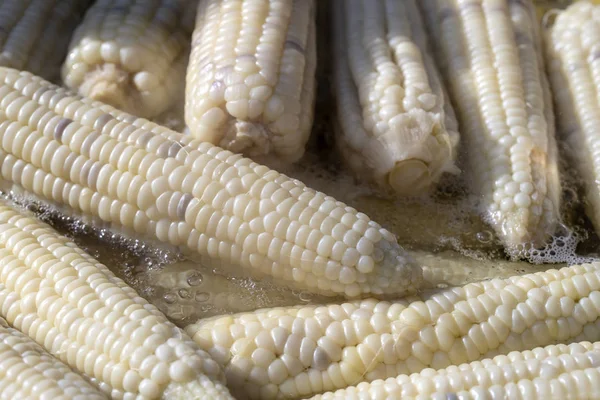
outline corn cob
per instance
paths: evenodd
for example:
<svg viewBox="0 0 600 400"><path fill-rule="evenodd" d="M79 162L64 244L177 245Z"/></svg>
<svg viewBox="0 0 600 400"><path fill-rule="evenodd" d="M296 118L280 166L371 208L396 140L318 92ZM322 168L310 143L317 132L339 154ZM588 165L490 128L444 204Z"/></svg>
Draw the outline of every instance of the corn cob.
<svg viewBox="0 0 600 400"><path fill-rule="evenodd" d="M9 400L17 399L22 400L28 399L93 400L108 399L105 395L78 374L73 372L70 368L46 352L42 347L20 332L8 326L5 320L0 318L0 399Z"/></svg>
<svg viewBox="0 0 600 400"><path fill-rule="evenodd" d="M219 382L208 380L222 378L222 373L217 364L161 313L102 265L66 238L61 236L48 226L0 201L0 315L16 328L33 339L50 353L74 369L86 375L113 399L130 398L155 399L173 394L173 398L188 398L184 395L200 394L210 398L227 398L227 391Z"/></svg>
<svg viewBox="0 0 600 400"><path fill-rule="evenodd" d="M200 0L189 66L187 71L185 117L186 123L195 137L244 155L276 162L291 163L301 158L312 128L315 85L316 55L315 11L314 0L281 0L277 1L257 0Z"/></svg>
<svg viewBox="0 0 600 400"><path fill-rule="evenodd" d="M415 0L402 1L382 0L336 0L333 13L335 25L334 48L336 54L334 75L339 127L336 136L336 143L346 163L360 176L403 195L414 195L431 188L439 179L443 172L459 172L454 163L458 141L457 125L454 113L446 97L435 65L429 53L427 39Z"/></svg>
<svg viewBox="0 0 600 400"><path fill-rule="evenodd" d="M183 13L191 11L189 4L193 0L99 0L94 3L77 29L69 46L69 52L62 70L63 81L68 87L78 91L82 95L107 103L133 114L149 118L156 116L167 110L184 90L185 72L189 54L189 39L191 35Z"/></svg>
<svg viewBox="0 0 600 400"><path fill-rule="evenodd" d="M480 199L482 213L509 249L530 243L540 245L554 230L559 218L560 186L554 130L554 119L549 89L542 58L541 43L534 7L530 1L506 0L425 0L419 2L437 50L439 65L449 86L451 99L455 105L467 155L468 167L468 181L472 193Z"/></svg>
<svg viewBox="0 0 600 400"><path fill-rule="evenodd" d="M69 41L72 34L92 0L5 0L0 3L0 65L30 71L50 80L57 80L60 76L60 67L67 53Z"/></svg>
<svg viewBox="0 0 600 400"><path fill-rule="evenodd" d="M436 400L481 398L482 399L580 399L597 397L600 392L600 343L583 342L569 345L554 345L523 352L513 352L506 355L436 371L429 369L418 374L406 375L372 382L314 397L312 400L355 399L431 399Z"/></svg>
<svg viewBox="0 0 600 400"><path fill-rule="evenodd" d="M600 121L600 103L597 96L600 91L600 77L598 73L598 52L600 48L600 6L595 6L588 2L577 2L558 15L553 25L546 30L547 61L557 108L559 135L566 143L567 154L581 176L585 187L587 212L597 232L600 232L600 152L600 141L596 134Z"/></svg>
<svg viewBox="0 0 600 400"><path fill-rule="evenodd" d="M240 267L257 276L272 276L277 280L309 291L353 297L362 295L401 294L419 287L423 273L397 243L393 235L365 215L326 195L308 188L301 183L242 157L199 140L180 134L88 99L73 95L30 74L9 69L0 69L0 172L6 181L20 185L37 196L94 216L113 224L205 256L207 263L217 262L221 268Z"/></svg>
<svg viewBox="0 0 600 400"><path fill-rule="evenodd" d="M224 368L230 390L234 396L242 393L252 398L298 398L355 385L362 381L371 381L419 372L426 368L438 369L508 353L561 342L600 341L600 262L504 279L496 279L443 290L393 303L371 299L338 305L278 308L203 320L186 327L186 332Z"/></svg>

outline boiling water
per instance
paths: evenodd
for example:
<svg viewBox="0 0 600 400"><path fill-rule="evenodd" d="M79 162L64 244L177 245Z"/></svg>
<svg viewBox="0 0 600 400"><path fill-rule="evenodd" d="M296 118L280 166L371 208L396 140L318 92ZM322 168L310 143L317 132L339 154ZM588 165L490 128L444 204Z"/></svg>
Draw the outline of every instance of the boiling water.
<svg viewBox="0 0 600 400"><path fill-rule="evenodd" d="M461 181L448 176L438 191L427 198L398 200L356 182L345 172L331 147L331 95L329 91L330 55L323 40L328 37L327 24L322 22L319 47L319 91L317 99L315 130L307 155L299 165L277 169L362 211L397 235L399 241L423 267L428 288L439 288L492 278L528 273L596 259L600 242L583 213L574 175L567 167L563 168L564 181L569 182L564 189L562 212L565 225L544 249L521 249L519 259L510 259L492 231L479 217L475 200L467 194ZM208 267L200 261L188 259L173 248L128 237L106 227L99 221L71 214L20 191L12 191L9 197L72 239L164 312L176 323L183 325L201 318L220 314L247 311L268 307L343 301L339 298L324 297L276 285L266 278L258 280ZM157 121L177 130L183 130L181 102ZM565 1L544 2L544 9L565 5Z"/></svg>

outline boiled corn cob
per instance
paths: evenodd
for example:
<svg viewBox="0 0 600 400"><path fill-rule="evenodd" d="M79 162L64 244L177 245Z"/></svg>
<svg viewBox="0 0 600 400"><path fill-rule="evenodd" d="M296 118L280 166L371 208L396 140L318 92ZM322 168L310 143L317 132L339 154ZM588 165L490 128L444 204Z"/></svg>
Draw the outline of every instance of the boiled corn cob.
<svg viewBox="0 0 600 400"><path fill-rule="evenodd" d="M0 65L30 71L50 80L57 80L60 76L60 68L67 52L72 33L81 19L91 0L3 0L0 4Z"/></svg>
<svg viewBox="0 0 600 400"><path fill-rule="evenodd" d="M217 364L161 313L100 263L47 225L17 210L2 200L0 204L0 315L14 327L33 339L47 351L76 370L88 376L105 392L115 399L156 399L161 397L178 398L195 395L205 398L228 398L227 390L216 380L222 378L222 373Z"/></svg>
<svg viewBox="0 0 600 400"><path fill-rule="evenodd" d="M515 352L493 358L436 371L431 369L425 370L418 374L406 375L372 382L314 397L312 400L355 399L431 399L435 400L464 399L578 399L597 398L600 394L600 343L583 342L569 345L554 345L523 352Z"/></svg>
<svg viewBox="0 0 600 400"><path fill-rule="evenodd" d="M403 195L414 195L430 189L439 179L443 172L458 172L455 161L458 132L454 113L442 87L437 69L429 53L427 39L415 0L400 1L386 0L335 0L333 13L335 25L334 42L335 60L334 77L339 129L336 135L336 143L346 163L360 176Z"/></svg>
<svg viewBox="0 0 600 400"><path fill-rule="evenodd" d="M231 266L262 276L266 275L307 290L331 295L337 293L352 297L369 294L401 294L419 287L423 273L398 244L394 236L363 214L328 196L241 156L137 118L105 105L72 94L28 73L0 68L0 172L5 180L20 185L37 196L72 208L129 230L201 254L209 266L214 262L223 268Z"/></svg>
<svg viewBox="0 0 600 400"><path fill-rule="evenodd" d="M596 134L600 124L600 102L597 97L600 92L600 81L598 56L600 48L600 7L584 1L575 3L557 16L553 25L546 30L547 61L557 108L559 135L566 143L567 154L581 176L585 187L587 212L597 232L600 232L600 137Z"/></svg>
<svg viewBox="0 0 600 400"><path fill-rule="evenodd" d="M554 119L549 89L543 65L540 36L534 8L530 1L503 0L425 0L419 2L436 48L440 67L449 86L451 99L455 105L467 156L467 179L472 193L478 196L484 216L509 249L530 243L540 245L552 233L559 219L560 186L554 130Z"/></svg>
<svg viewBox="0 0 600 400"><path fill-rule="evenodd" d="M60 361L53 357L31 339L17 330L9 327L5 320L0 317L0 400L32 400L36 399L77 400L106 400L107 396Z"/></svg>
<svg viewBox="0 0 600 400"><path fill-rule="evenodd" d="M375 380L419 372L427 368L437 369L559 342L600 341L600 262L504 279L498 279L442 290L429 295L424 294L393 303L371 299L337 305L263 309L255 312L202 320L185 328L186 332L225 369L229 387L233 395L242 394L251 398L299 398Z"/></svg>
<svg viewBox="0 0 600 400"><path fill-rule="evenodd" d="M302 156L312 128L315 85L316 53L315 13L314 0L200 0L189 66L187 71L185 117L189 129L195 137L249 157L260 157L280 163L292 163Z"/></svg>
<svg viewBox="0 0 600 400"><path fill-rule="evenodd" d="M190 36L189 25L185 23L185 12L189 13L193 9L188 5L194 0L97 0L87 13L81 25L77 28L69 47L69 52L62 70L62 75L65 85L92 99L99 100L136 115L149 118L159 115L173 105L184 90L185 70L188 61Z"/></svg>

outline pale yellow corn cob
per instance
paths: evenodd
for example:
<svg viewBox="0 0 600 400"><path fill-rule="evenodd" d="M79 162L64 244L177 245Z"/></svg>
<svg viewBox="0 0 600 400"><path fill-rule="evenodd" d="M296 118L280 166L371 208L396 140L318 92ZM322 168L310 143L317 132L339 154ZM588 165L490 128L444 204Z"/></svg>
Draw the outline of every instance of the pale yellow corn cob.
<svg viewBox="0 0 600 400"><path fill-rule="evenodd" d="M41 197L126 228L138 235L142 234L206 256L206 263L219 262L221 268L232 266L260 276L268 276L309 291L350 296L389 294L400 294L418 288L422 280L422 271L397 243L393 235L363 214L328 196L241 156L121 112L111 107L74 95L28 73L0 68L0 156L2 177Z"/></svg>
<svg viewBox="0 0 600 400"><path fill-rule="evenodd" d="M452 399L509 399L513 400L556 399L587 399L600 397L600 343L581 342L569 345L554 345L523 352L515 352L493 358L436 371L431 369L425 370L418 374L407 375L361 384L357 386L313 397L312 400L355 399L368 399L372 400L391 399L447 400Z"/></svg>
<svg viewBox="0 0 600 400"><path fill-rule="evenodd" d="M72 371L69 367L50 355L40 346L31 339L17 330L10 327L4 319L0 318L0 400L32 400L36 399L71 400L106 400L107 396L100 391L78 374Z"/></svg>
<svg viewBox="0 0 600 400"><path fill-rule="evenodd" d="M175 392L174 398L186 399L195 394L211 398L230 398L224 386L215 380L222 377L222 372L214 361L194 344L187 335L169 321L157 308L150 304L105 267L66 238L61 236L47 225L13 208L4 201L0 201L0 316L71 367L87 376L114 399L157 399Z"/></svg>
<svg viewBox="0 0 600 400"><path fill-rule="evenodd" d="M339 127L336 137L336 143L346 163L360 176L403 195L415 195L430 189L439 179L443 172L459 172L454 163L458 141L457 125L453 111L441 85L439 74L429 53L427 39L415 0L400 1L390 0L337 0L333 2L335 67L333 71Z"/></svg>
<svg viewBox="0 0 600 400"><path fill-rule="evenodd" d="M290 163L302 157L312 127L315 86L316 52L315 14L314 0L200 0L189 65L187 72L185 120L193 136L250 157L266 156L265 160Z"/></svg>
<svg viewBox="0 0 600 400"><path fill-rule="evenodd" d="M559 219L560 184L558 170L552 104L542 58L541 42L534 8L531 1L501 0L425 0L419 2L436 47L440 68L449 86L450 96L456 109L468 163L467 180L473 194L479 197L482 213L508 248L529 243L540 244L552 233Z"/></svg>
<svg viewBox="0 0 600 400"><path fill-rule="evenodd" d="M71 35L80 21L91 0L2 0L0 4L0 65L29 71L51 80L57 80L60 76L60 68L66 55Z"/></svg>
<svg viewBox="0 0 600 400"><path fill-rule="evenodd" d="M189 54L190 31L184 15L193 9L187 5L194 0L97 0L88 11L83 21L74 34L69 47L69 52L62 70L62 75L65 85L92 99L99 100L136 115L149 118L159 115L173 105L184 90L185 72Z"/></svg>
<svg viewBox="0 0 600 400"><path fill-rule="evenodd" d="M496 279L443 290L393 303L366 300L338 305L264 309L255 312L202 320L185 328L186 332L224 368L230 390L235 395L243 394L251 398L299 398L375 380L419 372L426 368L438 369L508 353L561 342L600 341L600 262L504 279Z"/></svg>
<svg viewBox="0 0 600 400"><path fill-rule="evenodd" d="M594 225L596 231L600 233L600 137L597 133L600 122L600 64L598 56L600 52L600 7L584 1L574 4L558 14L553 25L546 30L547 61L557 108L557 117L560 137L566 142L571 164L578 169L585 187L587 213Z"/></svg>

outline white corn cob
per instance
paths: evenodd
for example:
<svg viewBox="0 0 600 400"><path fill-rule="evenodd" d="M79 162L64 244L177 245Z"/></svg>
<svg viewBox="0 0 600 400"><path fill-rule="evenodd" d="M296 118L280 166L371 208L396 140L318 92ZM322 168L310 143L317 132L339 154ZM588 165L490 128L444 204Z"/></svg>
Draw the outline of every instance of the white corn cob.
<svg viewBox="0 0 600 400"><path fill-rule="evenodd" d="M554 345L523 352L515 352L493 358L436 371L431 369L425 370L418 374L407 375L366 383L362 383L357 386L313 397L312 400L327 400L342 399L346 400L363 399L377 400L390 399L430 399L434 400L495 399L527 400L538 399L582 399L597 398L600 394L600 343L581 342L569 345Z"/></svg>
<svg viewBox="0 0 600 400"><path fill-rule="evenodd" d="M62 75L65 85L92 99L99 100L136 115L148 118L157 116L173 105L184 90L185 72L189 54L189 42L191 33L184 13L188 13L193 9L188 5L194 0L96 0L75 32L69 47L69 52L62 70Z"/></svg>
<svg viewBox="0 0 600 400"><path fill-rule="evenodd" d="M305 397L370 381L419 372L426 368L438 369L508 353L561 342L600 341L600 262L504 279L496 279L443 290L396 302L366 300L343 304L303 306L288 308L276 308L203 320L186 327L186 332L225 369L228 385L234 396L240 394L256 399Z"/></svg>
<svg viewBox="0 0 600 400"><path fill-rule="evenodd" d="M459 140L454 113L443 89L437 69L429 53L427 39L415 0L400 1L390 0L337 0L333 2L335 67L333 74L334 78L339 128L336 135L336 143L346 163L360 176L403 195L414 195L430 189L439 179L443 172L459 172L455 165L456 147Z"/></svg>
<svg viewBox="0 0 600 400"><path fill-rule="evenodd" d="M363 214L328 196L241 156L124 113L113 108L72 94L28 73L0 68L0 172L6 181L18 184L36 195L117 225L205 256L207 264L219 260L223 268L230 266L261 276L268 276L309 291L350 296L389 294L400 294L418 288L422 279L422 271L397 243L393 235Z"/></svg>
<svg viewBox="0 0 600 400"><path fill-rule="evenodd" d="M106 394L104 394L78 374L72 371L69 367L50 355L40 346L31 339L17 330L9 327L5 320L0 317L0 400L32 400L36 399L75 400L107 400Z"/></svg>
<svg viewBox="0 0 600 400"><path fill-rule="evenodd" d="M250 157L264 156L277 162L290 163L299 159L303 154L312 127L315 86L316 52L315 9L313 0L200 0L189 65L187 72L185 116L187 126L195 137Z"/></svg>
<svg viewBox="0 0 600 400"><path fill-rule="evenodd" d="M557 117L559 129L559 135L566 143L571 164L577 168L585 187L587 213L594 225L596 231L600 233L600 137L597 133L600 122L600 58L600 7L584 1L572 5L557 16L553 25L546 30L547 62L557 109Z"/></svg>
<svg viewBox="0 0 600 400"><path fill-rule="evenodd" d="M71 35L80 21L91 0L2 0L0 4L0 65L29 71L54 81L60 77L60 68L66 55Z"/></svg>
<svg viewBox="0 0 600 400"><path fill-rule="evenodd" d="M554 130L554 118L548 84L544 69L540 37L534 7L530 0L424 0L419 2L436 47L440 68L449 86L450 96L456 109L468 162L467 179L473 194L479 197L483 214L508 248L531 243L538 246L552 233L559 219L560 186Z"/></svg>
<svg viewBox="0 0 600 400"><path fill-rule="evenodd" d="M66 238L61 236L47 225L13 208L4 201L0 201L0 316L72 368L86 375L114 399L157 399L162 397L186 399L193 394L210 398L230 398L224 386L215 380L222 378L222 372L214 361L194 344L188 336L168 320L157 308L150 304L105 267Z"/></svg>

